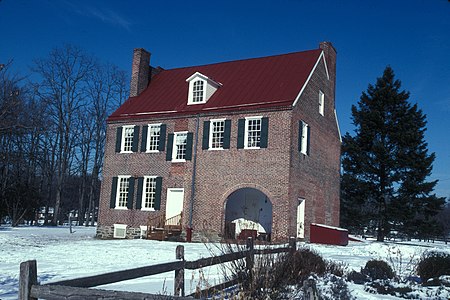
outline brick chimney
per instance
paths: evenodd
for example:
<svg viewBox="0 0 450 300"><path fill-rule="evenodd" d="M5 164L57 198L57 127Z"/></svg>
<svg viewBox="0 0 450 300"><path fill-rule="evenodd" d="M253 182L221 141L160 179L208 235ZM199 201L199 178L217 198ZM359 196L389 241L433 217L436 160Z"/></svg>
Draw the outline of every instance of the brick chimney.
<svg viewBox="0 0 450 300"><path fill-rule="evenodd" d="M144 89L148 86L150 78L150 59L151 53L142 48L134 49L132 65L132 70L130 86L130 97L138 96Z"/></svg>
<svg viewBox="0 0 450 300"><path fill-rule="evenodd" d="M336 57L337 53L331 42L321 42L319 46L319 48L323 50L324 52L325 57L331 82L332 82L333 96L333 102L335 97L336 77Z"/></svg>

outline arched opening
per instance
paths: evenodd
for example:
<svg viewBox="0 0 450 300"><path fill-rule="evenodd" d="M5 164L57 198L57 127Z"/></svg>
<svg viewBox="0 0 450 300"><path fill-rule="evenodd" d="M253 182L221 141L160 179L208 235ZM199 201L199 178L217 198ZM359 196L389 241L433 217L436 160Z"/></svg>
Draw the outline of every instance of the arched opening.
<svg viewBox="0 0 450 300"><path fill-rule="evenodd" d="M228 196L225 206L225 239L245 239L249 237L270 241L272 230L272 204L269 198L264 193L257 189L253 188L242 188L235 191Z"/></svg>

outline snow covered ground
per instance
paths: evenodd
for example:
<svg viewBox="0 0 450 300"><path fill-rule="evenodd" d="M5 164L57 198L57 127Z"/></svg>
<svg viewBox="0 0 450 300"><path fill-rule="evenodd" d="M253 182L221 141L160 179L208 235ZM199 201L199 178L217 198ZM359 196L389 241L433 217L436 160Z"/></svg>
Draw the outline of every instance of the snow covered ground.
<svg viewBox="0 0 450 300"><path fill-rule="evenodd" d="M39 283L44 283L151 265L175 260L175 247L180 243L143 240L101 240L95 239L95 228L76 227L71 235L67 227L50 228L46 227L24 227L14 228L1 226L0 231L0 300L17 299L17 294L19 274L19 266L21 262L33 259L37 260L38 276ZM364 242L362 243L352 242L346 247L311 244L299 244L299 246L308 247L318 252L325 259L344 263L349 270L353 269L359 271L369 259L382 259L390 263L394 270L405 277L414 273L413 267L416 261L424 251L438 250L450 253L450 245L425 243L403 244ZM161 274L98 287L108 289L170 294L173 290L173 272ZM218 267L212 267L185 273L186 285L186 295L194 291L196 286L201 278L211 286L222 282L222 269ZM193 260L203 257L211 257L211 251L220 252L220 246L192 243L184 243L186 260ZM370 294L364 291L363 286L349 283L349 287L356 299L400 299L392 296ZM450 297L450 290L439 294L445 299Z"/></svg>

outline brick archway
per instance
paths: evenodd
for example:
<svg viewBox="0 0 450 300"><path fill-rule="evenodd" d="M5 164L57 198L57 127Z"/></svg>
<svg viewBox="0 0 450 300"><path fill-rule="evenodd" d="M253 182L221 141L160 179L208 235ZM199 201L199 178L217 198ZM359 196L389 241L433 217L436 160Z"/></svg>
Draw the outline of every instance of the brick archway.
<svg viewBox="0 0 450 300"><path fill-rule="evenodd" d="M270 240L272 231L272 203L268 196L259 189L252 187L242 187L231 192L227 197L224 204L224 235L226 239L244 239L250 236L264 240Z"/></svg>

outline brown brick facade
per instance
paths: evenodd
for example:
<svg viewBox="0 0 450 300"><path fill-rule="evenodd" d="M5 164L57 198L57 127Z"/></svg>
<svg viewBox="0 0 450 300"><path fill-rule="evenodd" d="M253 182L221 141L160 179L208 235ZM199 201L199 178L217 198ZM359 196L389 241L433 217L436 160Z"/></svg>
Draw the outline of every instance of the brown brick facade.
<svg viewBox="0 0 450 300"><path fill-rule="evenodd" d="M227 198L234 192L242 188L254 188L265 194L272 205L272 241L284 240L289 236L296 236L298 198L302 198L306 200L305 221L305 237L309 238L309 224L313 222L339 226L339 179L340 143L334 108L334 87L335 73L328 80L324 62L321 58L296 105L290 108L250 110L215 114L206 114L172 117L155 117L108 123L98 226L98 237L110 237L113 224L127 224L136 237L136 228L147 224L148 218L165 213L168 188L184 188L183 217L184 228L192 225L195 238L199 239L203 236L222 238L224 233ZM193 134L193 150L197 142L196 158L185 162L177 163L166 161L167 145L164 151L157 153L136 152L132 153L115 153L116 128L126 125L140 126L138 150L142 141L142 127L153 123L162 123L166 125L167 135L176 131L187 131ZM142 211L136 208L136 192L133 201L133 209L121 210L110 208L112 178L119 175L129 175L135 178L146 176L162 176L161 206L159 211ZM268 148L254 149L238 149L237 144L239 119L254 116L268 118ZM221 118L231 120L230 148L222 150L202 150L203 127L204 121ZM309 124L311 130L309 155L302 155L298 149L300 119ZM319 89L325 93L325 116L319 114L318 101ZM193 183L194 159L196 163L195 179ZM194 187L195 197L191 196Z"/></svg>

